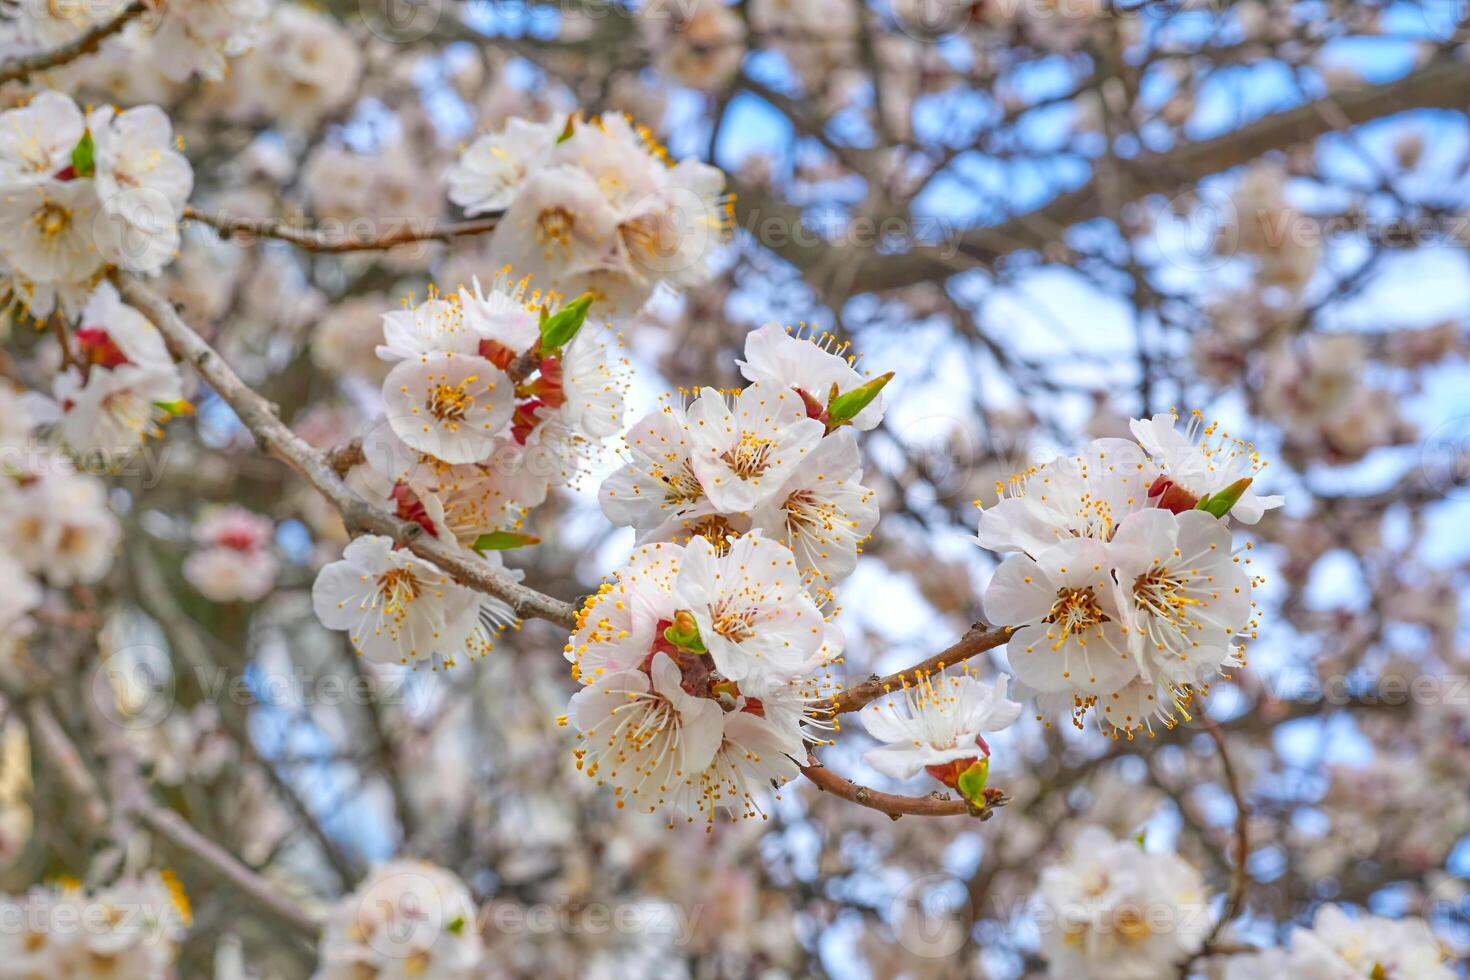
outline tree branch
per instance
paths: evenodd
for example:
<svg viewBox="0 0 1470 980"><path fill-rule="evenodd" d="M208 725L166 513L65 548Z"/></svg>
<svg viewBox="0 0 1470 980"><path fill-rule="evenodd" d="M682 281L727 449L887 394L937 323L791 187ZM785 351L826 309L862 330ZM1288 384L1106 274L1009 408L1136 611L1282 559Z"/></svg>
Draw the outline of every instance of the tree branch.
<svg viewBox="0 0 1470 980"><path fill-rule="evenodd" d="M344 484L324 455L305 442L278 418L274 407L245 384L212 347L181 319L170 303L131 275L114 274L113 278L122 297L155 324L174 354L193 365L257 439L308 481L339 510L350 532L369 532L389 536L420 557L437 565L461 583L507 603L520 618L540 618L572 630L576 624L576 606L539 592L491 572L470 553L425 534L419 525L401 520L367 503Z"/></svg>
<svg viewBox="0 0 1470 980"><path fill-rule="evenodd" d="M488 233L497 227L500 215L444 225L437 228L415 229L410 221L376 236L363 238L335 236L322 230L290 225L278 219L260 221L206 213L187 206L184 218L212 227L225 236L243 245L252 245L259 238L282 240L307 251L330 254L390 249L402 245L430 241L442 241Z"/></svg>
<svg viewBox="0 0 1470 980"><path fill-rule="evenodd" d="M993 814L995 809L1006 804L1007 798L998 790L990 789L986 791L987 806L977 807L964 799L955 799L941 791L919 797L887 793L869 788L837 774L826 767L809 751L807 764L801 767L801 773L821 790L857 804L886 814L895 820L905 815L932 816L970 815L985 820Z"/></svg>
<svg viewBox="0 0 1470 980"><path fill-rule="evenodd" d="M964 662L981 653L1005 644L1011 633L1005 628L989 629L984 623L975 623L959 641L942 651L908 669L883 677L874 677L835 696L829 709L832 715L854 712L895 689L901 689L905 679L939 671L946 666Z"/></svg>
<svg viewBox="0 0 1470 980"><path fill-rule="evenodd" d="M6 59L0 63L0 83L27 80L32 73L63 66L85 55L96 52L104 40L119 32L132 21L147 10L147 5L141 0L135 0L110 19L94 26L74 40L51 49Z"/></svg>
<svg viewBox="0 0 1470 980"><path fill-rule="evenodd" d="M740 188L736 200L736 221L764 245L804 273L825 268L843 251L858 268L852 280L865 292L880 292L949 277L963 263L989 265L1019 250L1039 251L1059 243L1066 228L1104 215L1104 184L1111 192L1116 182L1096 173L1084 185L1056 196L1043 205L993 225L960 232L945 242L920 244L901 255L880 254L871 249L820 240L814 231L801 229L801 209L774 200L754 188ZM1358 125L1414 108L1462 108L1470 99L1470 63L1444 58L1395 81L1336 93L1262 118L1211 139L1183 143L1171 149L1116 161L1127 170L1127 200L1178 192L1214 174L1251 161L1272 150L1300 144L1334 131L1339 124Z"/></svg>

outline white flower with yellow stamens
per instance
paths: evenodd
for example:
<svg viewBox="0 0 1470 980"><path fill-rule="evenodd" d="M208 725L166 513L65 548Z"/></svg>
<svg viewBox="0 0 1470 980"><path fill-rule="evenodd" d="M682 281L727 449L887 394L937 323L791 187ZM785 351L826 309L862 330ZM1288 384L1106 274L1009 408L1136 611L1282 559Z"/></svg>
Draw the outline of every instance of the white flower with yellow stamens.
<svg viewBox="0 0 1470 980"><path fill-rule="evenodd" d="M674 808L688 814L691 822L697 814L710 825L722 811L733 821L766 816L757 796L780 788L797 776L804 761L806 749L803 731L786 716L769 711L764 703L741 700L738 706L724 714L720 742L708 766L686 779L674 799Z"/></svg>
<svg viewBox="0 0 1470 980"><path fill-rule="evenodd" d="M729 400L716 389L705 388L689 407L687 414L692 468L710 501L722 512L743 512L754 508L778 492L789 475L823 438L824 425L808 417L799 396L789 389L754 383Z"/></svg>
<svg viewBox="0 0 1470 980"><path fill-rule="evenodd" d="M186 157L175 149L171 124L166 114L156 106L142 106L118 112L108 105L90 111L87 118L88 130L94 142L95 184L102 211L93 227L97 250L113 265L137 272L158 272L176 255L180 242L179 221L193 186L193 171Z"/></svg>
<svg viewBox="0 0 1470 980"><path fill-rule="evenodd" d="M670 403L645 416L629 429L625 438L628 450L628 462L605 479L600 488L599 500L604 514L613 524L634 527L638 543L677 539L700 520L716 512L692 466L691 453L693 446L684 409L677 404Z"/></svg>
<svg viewBox="0 0 1470 980"><path fill-rule="evenodd" d="M740 683L747 694L760 695L798 676L823 646L824 622L820 611L804 590L794 555L782 545L755 533L737 538L723 556L707 539L696 537L686 546L674 591L675 608L689 612L716 668L726 678Z"/></svg>
<svg viewBox="0 0 1470 980"><path fill-rule="evenodd" d="M564 651L573 665L573 676L585 683L590 683L605 674L640 668L654 651L661 648L662 630L672 623L676 610L672 591L686 549L676 544L658 543L639 547L625 565L618 570L613 581L604 584L578 611L576 627Z"/></svg>
<svg viewBox="0 0 1470 980"><path fill-rule="evenodd" d="M859 552L878 521L879 509L875 493L862 484L861 460L854 434L839 430L824 437L801 461L778 491L750 513L754 528L791 549L808 580L830 587L854 570Z"/></svg>
<svg viewBox="0 0 1470 980"><path fill-rule="evenodd" d="M432 353L399 362L388 374L382 389L391 429L411 448L428 453L447 463L475 463L487 458L494 450L515 409L513 385L506 374L485 358L469 354Z"/></svg>
<svg viewBox="0 0 1470 980"><path fill-rule="evenodd" d="M511 204L522 183L532 170L546 161L565 126L565 118L555 117L547 122L535 122L511 117L501 131L480 136L461 152L459 159L447 171L445 176L449 199L470 215L503 210Z"/></svg>
<svg viewBox="0 0 1470 980"><path fill-rule="evenodd" d="M983 733L1000 731L1015 723L1023 707L1006 697L1007 678L1001 676L988 686L967 671L954 674L920 675L913 683L905 681L903 691L865 707L859 716L868 733L885 745L867 752L864 759L878 771L895 778L909 778L926 769L938 769L960 761L986 758L991 754Z"/></svg>
<svg viewBox="0 0 1470 980"><path fill-rule="evenodd" d="M1144 980L1177 974L1180 964L1201 948L1212 927L1209 897L1198 870L1174 854L1147 851L1139 842L1116 840L1099 827L1084 827L1074 840L1064 862L1043 868L1039 880L1035 914L1042 952L1053 978L1104 980Z"/></svg>
<svg viewBox="0 0 1470 980"><path fill-rule="evenodd" d="M1036 692L1074 695L1086 701L1116 692L1139 673L1138 663L1130 651L1112 573L1112 561L1105 544L1081 537L1049 548L1034 558L1024 554L1012 555L999 566L984 596L987 619L994 624L1015 627L1007 647L1010 668L1019 681Z"/></svg>
<svg viewBox="0 0 1470 980"><path fill-rule="evenodd" d="M652 811L679 798L685 782L708 768L722 744L725 712L717 701L686 692L680 667L667 652L653 655L647 670L634 669L601 675L573 696L568 714L579 732L578 764L588 775L613 785L621 807L631 798L636 808Z"/></svg>
<svg viewBox="0 0 1470 980"><path fill-rule="evenodd" d="M856 389L868 381L852 366L855 358L847 354L847 345L826 334L787 330L775 323L769 323L747 335L743 359L738 361L743 376L752 382L795 389L811 399L812 404L826 408L834 385L841 394ZM881 422L884 412L884 395L880 394L853 418L852 423L859 430L871 430Z"/></svg>
<svg viewBox="0 0 1470 980"><path fill-rule="evenodd" d="M1129 426L1161 474L1150 487L1149 496L1159 501L1159 506L1178 511L1192 508L1199 501L1244 481L1247 485L1229 511L1230 515L1247 524L1256 524L1266 511L1281 506L1285 499L1280 496L1258 496L1250 484L1265 465L1252 444L1230 435L1213 422L1206 424L1199 412L1195 410L1183 432L1177 428L1178 414L1158 414L1147 420L1132 420Z"/></svg>
<svg viewBox="0 0 1470 980"><path fill-rule="evenodd" d="M14 270L27 280L39 285L74 286L86 282L104 266L104 259L94 239L94 232L101 210L93 181L82 179L47 181L0 187L0 249Z"/></svg>
<svg viewBox="0 0 1470 980"><path fill-rule="evenodd" d="M618 217L591 175L574 166L551 165L534 173L523 182L491 238L491 261L506 264L531 277L538 287L570 298L588 290L589 278L614 268L613 253Z"/></svg>
<svg viewBox="0 0 1470 980"><path fill-rule="evenodd" d="M434 353L477 354L480 336L467 326L465 308L460 295L445 296L435 293L424 301L403 310L391 311L383 315L383 343L377 347L378 357L391 362L414 359Z"/></svg>
<svg viewBox="0 0 1470 980"><path fill-rule="evenodd" d="M723 174L717 169L692 159L673 166L649 133L617 114L608 114L591 120L572 120L566 139L556 139L540 168L529 168L493 143L476 143L494 162L462 163L455 175L455 189L477 206L505 200L507 209L491 240L491 257L532 276L539 287L567 296L594 293L605 316L635 312L661 283L684 289L707 279L710 254L726 239L730 221ZM522 169L530 170L509 195L504 190ZM557 128L557 137L568 130L566 125Z"/></svg>
<svg viewBox="0 0 1470 980"><path fill-rule="evenodd" d="M451 664L463 653L473 659L489 651L491 645L482 615L489 602L480 594L455 582L450 576L407 551L394 548L391 538L365 535L346 545L342 560L327 565L320 571L312 589L313 607L319 620L330 629L346 631L357 653L377 663L416 664L421 661Z"/></svg>
<svg viewBox="0 0 1470 980"><path fill-rule="evenodd" d="M72 450L82 455L101 454L105 459L135 451L148 437L162 437L163 424L184 408L180 395L180 376L171 364L164 367L137 367L129 364L110 369L93 366L84 378L79 368L71 368L57 375L53 383L53 394L60 408L59 432L61 440Z"/></svg>
<svg viewBox="0 0 1470 980"><path fill-rule="evenodd" d="M1148 505L1147 491L1156 474L1138 445L1128 440L1107 438L1094 440L1081 453L1033 466L996 485L1001 500L981 513L976 540L984 547L1001 553L1019 551L1035 556L1059 542L1079 537L1107 541L1125 516Z"/></svg>
<svg viewBox="0 0 1470 980"><path fill-rule="evenodd" d="M70 96L52 91L42 91L24 105L0 113L0 184L37 183L54 178L71 164L71 156L85 129L83 113Z"/></svg>
<svg viewBox="0 0 1470 980"><path fill-rule="evenodd" d="M1167 510L1153 509L1131 514L1118 528L1109 547L1119 591L1117 604L1127 629L1128 643L1144 679L1153 683L1193 683L1203 671L1215 671L1231 656L1238 636L1250 626L1252 582L1239 557L1232 552L1232 535L1224 521L1198 509L1176 515Z"/></svg>

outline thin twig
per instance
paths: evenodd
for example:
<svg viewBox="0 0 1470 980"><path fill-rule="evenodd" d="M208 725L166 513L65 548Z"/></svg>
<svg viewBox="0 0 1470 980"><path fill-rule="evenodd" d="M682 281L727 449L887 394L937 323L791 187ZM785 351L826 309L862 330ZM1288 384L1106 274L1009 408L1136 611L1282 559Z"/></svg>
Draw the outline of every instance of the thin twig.
<svg viewBox="0 0 1470 980"><path fill-rule="evenodd" d="M876 677L836 695L829 710L834 715L857 711L872 701L896 689L902 688L904 682L925 674L936 672L947 666L964 662L981 653L1005 644L1011 632L1005 628L990 629L984 624L977 623L956 643L911 668L883 677Z"/></svg>
<svg viewBox="0 0 1470 980"><path fill-rule="evenodd" d="M117 33L146 11L147 5L139 0L134 1L110 19L93 27L76 39L51 49L6 59L0 62L0 83L26 80L33 73L63 66L87 54L95 53L103 41Z"/></svg>
<svg viewBox="0 0 1470 980"><path fill-rule="evenodd" d="M978 807L964 799L955 799L942 792L918 797L887 793L869 788L837 774L820 763L813 753L808 753L807 765L801 767L801 773L821 790L862 806L882 812L894 819L907 815L926 816L944 816L967 815L988 819L997 807L1005 805L1007 798L997 790L986 790L986 806Z"/></svg>
<svg viewBox="0 0 1470 980"><path fill-rule="evenodd" d="M25 702L23 710L32 739L56 769L67 789L78 802L82 816L89 830L99 832L105 827L108 817L108 808L98 783L86 766L76 748L48 706L41 699L30 699Z"/></svg>
<svg viewBox="0 0 1470 980"><path fill-rule="evenodd" d="M1203 730L1213 740L1219 755L1227 787L1236 807L1234 834L1234 854L1230 886L1222 913L1207 936L1199 951L1180 964L1180 978L1187 977L1198 959L1239 951L1235 945L1216 942L1225 929L1243 909L1245 893L1248 883L1246 864L1249 851L1249 838L1248 825L1250 810L1236 770L1227 748L1223 732L1218 724L1205 717L1201 722Z"/></svg>
<svg viewBox="0 0 1470 980"><path fill-rule="evenodd" d="M322 230L291 225L277 218L261 221L206 213L188 206L184 213L184 218L207 225L241 244L249 245L262 238L281 240L308 251L329 254L390 249L402 245L430 241L444 241L488 233L497 227L500 216L496 215L442 226L417 229L409 222L378 235L358 237L331 234Z"/></svg>
<svg viewBox="0 0 1470 980"><path fill-rule="evenodd" d="M1250 810L1220 727L1211 719L1202 719L1203 728L1216 745L1224 772L1227 786L1236 808L1236 814L1234 834L1235 858L1229 893L1222 915L1211 936L1211 940L1242 910L1245 892L1248 882L1246 871L1246 862L1249 852L1249 838L1248 825Z"/></svg>
<svg viewBox="0 0 1470 980"><path fill-rule="evenodd" d="M140 822L194 858L260 907L313 943L319 937L321 926L317 919L297 906L232 854L199 832L177 813L150 803L140 808L136 814Z"/></svg>

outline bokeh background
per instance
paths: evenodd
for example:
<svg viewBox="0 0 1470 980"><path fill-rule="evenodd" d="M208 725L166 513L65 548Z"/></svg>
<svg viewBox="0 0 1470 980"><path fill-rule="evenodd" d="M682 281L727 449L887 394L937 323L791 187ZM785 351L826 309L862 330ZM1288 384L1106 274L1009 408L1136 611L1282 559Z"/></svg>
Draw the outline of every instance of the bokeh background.
<svg viewBox="0 0 1470 980"><path fill-rule="evenodd" d="M840 597L849 678L901 669L948 645L975 621L995 558L968 540L998 478L1157 411L1201 409L1271 460L1258 483L1288 501L1251 530L1264 614L1247 663L1197 707L1225 736L1250 806L1244 940L1271 941L1326 900L1428 920L1448 950L1470 953L1470 650L1463 618L1470 539L1470 265L1470 9L1464 2L989 0L649 0L642 2L359 1L280 5L263 40L219 82L172 83L119 44L58 73L68 89L120 104L164 105L196 171L195 207L221 216L286 220L365 237L457 220L440 177L466 142L516 116L627 111L679 157L702 157L728 173L736 224L713 281L618 324L635 367L634 418L673 388L733 384L744 334L765 322L808 323L851 342L871 372L895 371L886 423L863 440L868 484L878 489L883 519ZM309 584L347 538L332 509L256 443L216 395L200 387L196 412L107 478L126 535L111 575L42 615L27 655L60 678L51 707L82 746L125 738L164 800L304 906L329 904L373 862L413 853L455 870L483 901L496 974L511 977L1023 977L1043 974L1027 903L1040 869L1088 822L1186 856L1223 896L1237 811L1213 744L1196 720L1128 742L1027 718L995 740L992 779L1012 800L993 820L888 818L792 783L759 819L703 832L625 814L573 767L569 734L555 724L573 687L556 628L536 621L506 635L488 658L436 673L364 665L311 615ZM309 440L325 449L363 434L385 366L373 357L381 313L428 289L492 273L478 238L337 257L192 226L162 284L186 317ZM98 855L56 771L32 759L25 714L5 711L0 759L0 883L5 891L87 869ZM306 977L314 954L182 861L196 920L180 958L181 976ZM629 553L631 531L610 528L596 506L594 477L532 515L541 544L508 557L541 592L584 596ZM209 601L184 574L196 521L230 502L270 519L275 585L258 603ZM895 787L860 761L867 736L849 725L826 763L870 785L924 794L931 783ZM12 322L4 347L18 363L55 357L50 336Z"/></svg>

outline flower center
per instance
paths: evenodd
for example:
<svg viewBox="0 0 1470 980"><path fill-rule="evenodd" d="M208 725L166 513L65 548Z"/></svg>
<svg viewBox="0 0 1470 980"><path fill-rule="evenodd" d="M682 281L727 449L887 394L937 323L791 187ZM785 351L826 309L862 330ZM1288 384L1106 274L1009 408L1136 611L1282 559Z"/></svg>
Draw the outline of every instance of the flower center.
<svg viewBox="0 0 1470 980"><path fill-rule="evenodd" d="M563 247L569 247L575 222L574 216L565 208L558 206L543 211L538 215L536 234L539 242L544 245L554 242Z"/></svg>
<svg viewBox="0 0 1470 980"><path fill-rule="evenodd" d="M727 464L735 475L742 479L750 479L760 477L771 464L772 441L749 433L742 433L739 441L735 446L721 454L721 460Z"/></svg>
<svg viewBox="0 0 1470 980"><path fill-rule="evenodd" d="M406 568L393 568L377 576L378 594L382 599L384 611L392 615L401 615L406 614L408 607L421 595L422 585L411 570Z"/></svg>
<svg viewBox="0 0 1470 980"><path fill-rule="evenodd" d="M665 471L661 468L656 468L652 474L665 485L664 498L667 505L678 506L694 503L703 498L704 494L703 488L687 460L677 471Z"/></svg>
<svg viewBox="0 0 1470 980"><path fill-rule="evenodd" d="M477 376L472 376L453 386L441 382L433 386L425 403L427 409L439 422L454 423L462 422L475 402L474 396L467 391L467 387L478 380Z"/></svg>
<svg viewBox="0 0 1470 980"><path fill-rule="evenodd" d="M34 220L42 235L49 239L54 239L66 231L70 224L71 218L70 210L58 204L47 201L36 214Z"/></svg>
<svg viewBox="0 0 1470 980"><path fill-rule="evenodd" d="M1180 615L1184 607L1198 604L1199 600L1184 595L1187 581L1164 567L1156 565L1147 572L1138 576L1133 587L1133 596L1137 608L1167 619L1173 619Z"/></svg>
<svg viewBox="0 0 1470 980"><path fill-rule="evenodd" d="M1060 636L1054 650L1070 636L1082 633L1108 620L1099 605L1091 586L1078 589L1064 587L1058 590L1057 597L1046 620L1060 627Z"/></svg>
<svg viewBox="0 0 1470 980"><path fill-rule="evenodd" d="M714 631L732 642L739 643L751 638L755 635L754 621L754 610L749 607L742 608L728 602L722 602L719 606L711 608L712 623Z"/></svg>

